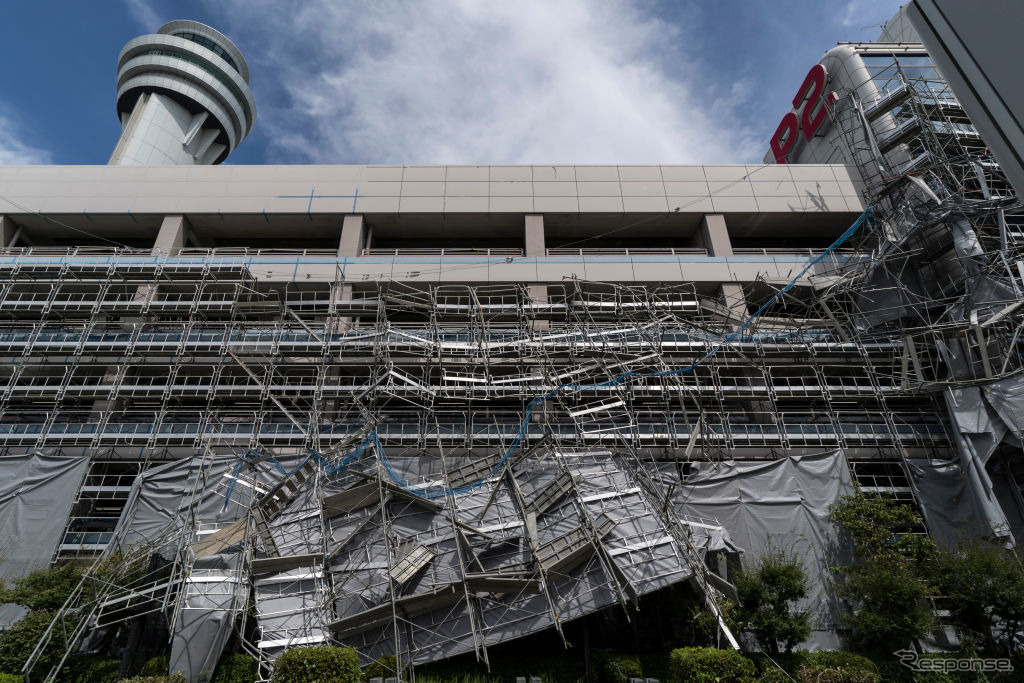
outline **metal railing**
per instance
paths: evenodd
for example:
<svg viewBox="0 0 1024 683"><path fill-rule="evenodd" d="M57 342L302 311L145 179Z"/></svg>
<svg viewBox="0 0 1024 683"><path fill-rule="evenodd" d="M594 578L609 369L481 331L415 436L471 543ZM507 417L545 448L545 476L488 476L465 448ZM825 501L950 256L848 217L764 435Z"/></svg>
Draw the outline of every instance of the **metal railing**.
<svg viewBox="0 0 1024 683"><path fill-rule="evenodd" d="M612 247L598 248L576 248L554 247L545 249L546 256L606 256L623 255L627 256L638 255L707 255L707 249L694 247L676 247L654 248L650 247L634 248L616 248Z"/></svg>
<svg viewBox="0 0 1024 683"><path fill-rule="evenodd" d="M361 251L361 256L492 256L497 257L522 256L524 251L520 248L366 248Z"/></svg>

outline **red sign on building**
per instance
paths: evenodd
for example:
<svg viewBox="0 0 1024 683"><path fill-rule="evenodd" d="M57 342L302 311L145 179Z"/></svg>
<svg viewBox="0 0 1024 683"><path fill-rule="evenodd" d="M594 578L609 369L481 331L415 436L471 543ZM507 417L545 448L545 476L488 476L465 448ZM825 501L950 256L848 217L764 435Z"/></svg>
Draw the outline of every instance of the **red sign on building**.
<svg viewBox="0 0 1024 683"><path fill-rule="evenodd" d="M771 139L770 146L777 164L787 163L787 155L796 142L798 133L802 130L807 140L811 140L837 99L835 92L824 93L827 79L827 72L822 64L816 64L808 73L793 100L793 110L783 118Z"/></svg>

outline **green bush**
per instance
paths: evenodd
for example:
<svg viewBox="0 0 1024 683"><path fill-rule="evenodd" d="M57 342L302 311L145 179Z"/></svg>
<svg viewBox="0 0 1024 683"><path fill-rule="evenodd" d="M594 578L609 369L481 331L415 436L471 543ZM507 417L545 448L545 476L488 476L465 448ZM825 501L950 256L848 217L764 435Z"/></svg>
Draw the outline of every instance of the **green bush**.
<svg viewBox="0 0 1024 683"><path fill-rule="evenodd" d="M950 608L950 618L961 630L962 642L973 641L988 652L1012 652L1015 646L1011 641L1024 621L1024 575L1014 554L988 542L975 540L952 550L941 550L937 553L932 580L946 600L942 606Z"/></svg>
<svg viewBox="0 0 1024 683"><path fill-rule="evenodd" d="M803 656L804 663L810 666L817 666L875 674L879 673L878 668L873 661L861 655L844 651L823 651L808 652Z"/></svg>
<svg viewBox="0 0 1024 683"><path fill-rule="evenodd" d="M24 680L22 676L18 675L4 673L0 673L0 683L24 683Z"/></svg>
<svg viewBox="0 0 1024 683"><path fill-rule="evenodd" d="M127 679L122 679L120 683L188 683L187 679L181 674L179 673L172 676L165 675L161 676L139 676Z"/></svg>
<svg viewBox="0 0 1024 683"><path fill-rule="evenodd" d="M798 681L821 681L821 683L873 683L880 680L878 667L870 659L854 653L841 651L818 651L804 654L802 658L802 664L796 668Z"/></svg>
<svg viewBox="0 0 1024 683"><path fill-rule="evenodd" d="M783 670L776 668L766 670L757 677L758 683L791 683L794 678L790 674Z"/></svg>
<svg viewBox="0 0 1024 683"><path fill-rule="evenodd" d="M169 667L169 655L160 655L147 660L143 665L140 671L139 676L145 677L162 676L168 675Z"/></svg>
<svg viewBox="0 0 1024 683"><path fill-rule="evenodd" d="M789 653L781 653L777 655L770 656L764 653L752 653L745 655L754 662L758 681L791 681L795 675L796 670L805 663L805 659L809 652L800 650Z"/></svg>
<svg viewBox="0 0 1024 683"><path fill-rule="evenodd" d="M862 492L858 491L854 496L844 496L841 503L832 509L832 519L846 530L853 539L856 564L838 568L841 578L837 591L852 607L845 618L845 625L853 631L852 641L865 651L886 654L906 645L913 639L924 635L934 627L934 613L925 598L936 593L929 581L936 554L935 544L929 537L912 532L923 524L920 515L910 506L898 502L890 495Z"/></svg>
<svg viewBox="0 0 1024 683"><path fill-rule="evenodd" d="M887 683L958 683L962 680L966 681L974 679L966 678L962 679L956 674L947 674L939 672L914 672L897 661L887 661L879 663L880 678ZM970 677L975 674L965 674Z"/></svg>
<svg viewBox="0 0 1024 683"><path fill-rule="evenodd" d="M373 678L380 678L384 679L398 677L397 668L397 660L395 656L388 655L378 658L368 666L363 672L363 678L366 682Z"/></svg>
<svg viewBox="0 0 1024 683"><path fill-rule="evenodd" d="M721 650L709 648L688 648L674 649L670 654L669 680L675 683L686 683L692 681L699 683L753 683L755 669L753 662L734 650Z"/></svg>
<svg viewBox="0 0 1024 683"><path fill-rule="evenodd" d="M753 633L761 649L774 655L779 653L780 649L788 653L811 634L810 615L809 610L798 610L795 605L808 595L808 579L799 558L778 548L769 548L757 559L751 570L739 572L735 581L739 599L738 609L736 615L743 627Z"/></svg>
<svg viewBox="0 0 1024 683"><path fill-rule="evenodd" d="M210 683L252 683L256 680L258 672L258 663L251 657L242 653L232 653L221 656ZM165 665L164 671L168 670Z"/></svg>
<svg viewBox="0 0 1024 683"><path fill-rule="evenodd" d="M642 678L642 669L640 661L636 656L613 653L599 653L594 659L595 676L597 683L628 683L629 678Z"/></svg>
<svg viewBox="0 0 1024 683"><path fill-rule="evenodd" d="M22 667L34 650L53 619L53 613L42 610L36 610L28 613L0 636L0 673L19 674ZM36 673L47 672L60 659L61 651L51 643L35 666Z"/></svg>
<svg viewBox="0 0 1024 683"><path fill-rule="evenodd" d="M295 648L286 652L278 658L274 666L273 681L281 683L362 683L362 673L358 663L357 653L354 649L341 647Z"/></svg>
<svg viewBox="0 0 1024 683"><path fill-rule="evenodd" d="M0 603L14 603L25 606L31 610L53 610L62 607L70 594L81 580L81 572L77 566L71 563L35 571L25 576L15 579L13 587L9 588L0 583Z"/></svg>
<svg viewBox="0 0 1024 683"><path fill-rule="evenodd" d="M811 665L805 665L798 668L796 677L799 683L877 683L881 680L877 674L855 671L846 671L827 667Z"/></svg>
<svg viewBox="0 0 1024 683"><path fill-rule="evenodd" d="M115 683L119 680L120 660L94 655L69 656L61 670L60 679L63 683Z"/></svg>

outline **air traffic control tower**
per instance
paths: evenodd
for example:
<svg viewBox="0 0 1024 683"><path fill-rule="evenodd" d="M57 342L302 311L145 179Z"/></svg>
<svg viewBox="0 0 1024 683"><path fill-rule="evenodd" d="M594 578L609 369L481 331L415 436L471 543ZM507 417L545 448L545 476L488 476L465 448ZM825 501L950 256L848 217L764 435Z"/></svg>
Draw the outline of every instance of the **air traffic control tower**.
<svg viewBox="0 0 1024 683"><path fill-rule="evenodd" d="M195 21L177 20L165 24L154 34L140 36L128 42L119 55L117 85L117 111L122 124L122 134L109 161L109 165L206 165L222 163L251 130L257 112L249 83L249 72L243 55L230 40L215 29Z"/></svg>

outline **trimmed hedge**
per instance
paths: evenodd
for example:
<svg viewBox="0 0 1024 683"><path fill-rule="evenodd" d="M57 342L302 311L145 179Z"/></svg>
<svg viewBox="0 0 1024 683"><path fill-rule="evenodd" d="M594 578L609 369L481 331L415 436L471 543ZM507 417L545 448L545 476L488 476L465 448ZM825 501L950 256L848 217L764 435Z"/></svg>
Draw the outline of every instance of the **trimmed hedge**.
<svg viewBox="0 0 1024 683"><path fill-rule="evenodd" d="M311 648L298 648L289 650L279 657L275 663L272 681L282 683L361 683L362 675L356 651L352 648L336 647L315 647Z"/></svg>
<svg viewBox="0 0 1024 683"><path fill-rule="evenodd" d="M1014 671L1005 673L985 673L965 671L959 672L915 672L897 661L893 660L878 662L880 673L880 680L891 683L976 683L1014 681L1024 680L1021 674L1024 669L1024 661L1019 657L1014 657L1013 661ZM974 653L920 653L920 659L940 659L979 656L987 656Z"/></svg>
<svg viewBox="0 0 1024 683"><path fill-rule="evenodd" d="M143 665L139 673L140 677L152 677L167 676L169 669L169 655L160 655L147 660Z"/></svg>
<svg viewBox="0 0 1024 683"><path fill-rule="evenodd" d="M800 653L795 673L798 681L820 683L876 683L881 680L878 668L870 659L852 652L838 651L815 651L817 652Z"/></svg>
<svg viewBox="0 0 1024 683"><path fill-rule="evenodd" d="M771 659L762 654L749 655L756 665L759 683L788 683L795 678L799 681L820 679L824 683L856 683L891 679L880 674L878 666L868 658L851 652L841 651L796 651L788 655L782 654Z"/></svg>
<svg viewBox="0 0 1024 683"><path fill-rule="evenodd" d="M669 680L673 683L685 683L692 681L699 683L753 683L755 679L755 668L753 662L734 650L722 650L710 648L700 648L688 647L674 650L670 653Z"/></svg>
<svg viewBox="0 0 1024 683"><path fill-rule="evenodd" d="M877 683L881 680L878 674L860 671L850 671L816 665L811 666L805 665L800 667L797 672L797 680L801 683Z"/></svg>
<svg viewBox="0 0 1024 683"><path fill-rule="evenodd" d="M210 683L252 683L256 680L258 672L258 665L255 659L243 653L223 654L217 665Z"/></svg>
<svg viewBox="0 0 1024 683"><path fill-rule="evenodd" d="M790 683L793 681L793 677L788 672L776 668L763 671L757 678L758 683Z"/></svg>
<svg viewBox="0 0 1024 683"><path fill-rule="evenodd" d="M363 680L368 681L373 678L380 678L385 679L398 677L404 679L404 676L399 676L397 672L397 660L395 656L389 655L378 658L368 665L363 672Z"/></svg>
<svg viewBox="0 0 1024 683"><path fill-rule="evenodd" d="M638 656L613 653L597 653L594 662L595 676L597 683L628 683L630 678L642 678L642 668Z"/></svg>
<svg viewBox="0 0 1024 683"><path fill-rule="evenodd" d="M67 659L61 671L60 680L65 683L117 683L120 678L120 660L96 655L73 655Z"/></svg>

